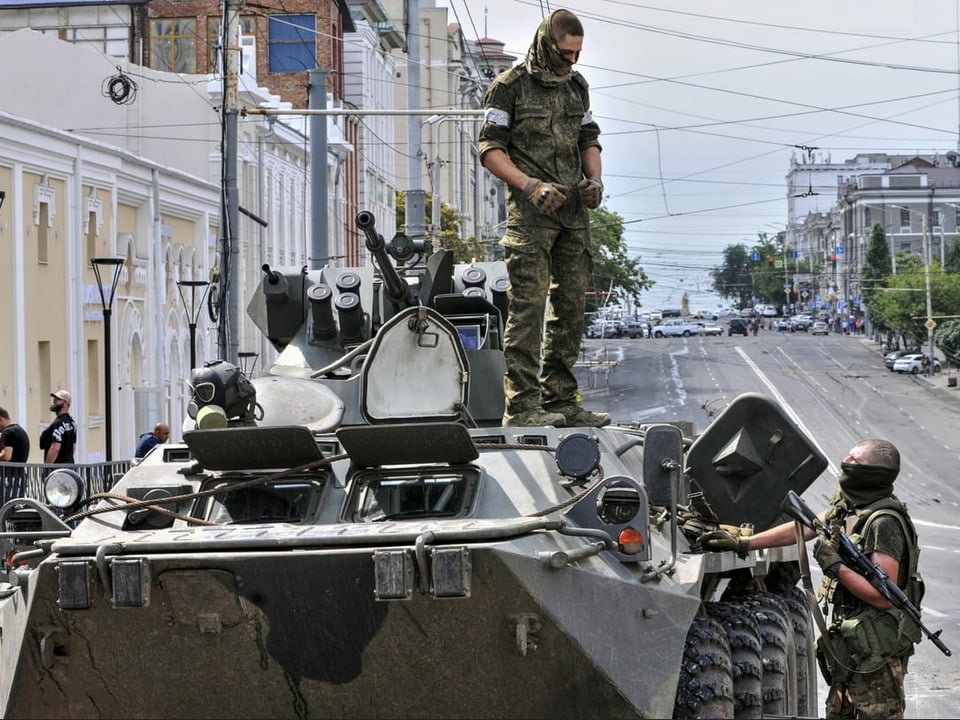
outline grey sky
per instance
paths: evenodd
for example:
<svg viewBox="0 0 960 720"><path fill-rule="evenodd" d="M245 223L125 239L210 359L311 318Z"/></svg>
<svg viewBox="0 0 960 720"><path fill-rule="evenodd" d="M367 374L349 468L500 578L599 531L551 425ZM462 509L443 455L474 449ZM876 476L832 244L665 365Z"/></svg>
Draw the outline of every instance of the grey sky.
<svg viewBox="0 0 960 720"><path fill-rule="evenodd" d="M782 229L786 220L785 180L792 152L802 158L805 148L838 162L865 151L941 153L957 149L960 108L958 101L958 0L926 0L921 4L888 0L809 0L805 3L699 0L653 0L645 3L620 0L578 0L562 4L535 0L436 0L452 9L451 20L459 21L468 37L489 36L505 42L507 50L522 57L543 14L564 6L580 15L585 27L584 49L578 68L590 82L594 112L602 126L604 173L609 207L626 219L628 245L659 284L657 291L705 288L708 269L719 263L721 250L731 243L754 240L758 232Z"/></svg>

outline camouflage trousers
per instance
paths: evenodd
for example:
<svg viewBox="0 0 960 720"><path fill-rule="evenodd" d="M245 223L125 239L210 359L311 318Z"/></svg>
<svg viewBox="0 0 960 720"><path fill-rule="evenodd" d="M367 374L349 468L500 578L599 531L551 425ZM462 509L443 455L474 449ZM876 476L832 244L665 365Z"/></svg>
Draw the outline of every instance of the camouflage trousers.
<svg viewBox="0 0 960 720"><path fill-rule="evenodd" d="M843 718L869 718L898 720L903 718L905 709L904 679L906 672L906 664L903 659L896 657L888 657L882 667L871 673L851 675L846 683L831 685L827 696L825 712L827 720Z"/></svg>
<svg viewBox="0 0 960 720"><path fill-rule="evenodd" d="M589 229L527 228L522 236L511 230L502 242L509 281L508 297L509 305L507 321L504 331L504 355L506 367L504 386L507 413L515 414L548 404L576 403L578 386L573 367L579 355L584 331L585 294L593 267L589 246Z"/></svg>

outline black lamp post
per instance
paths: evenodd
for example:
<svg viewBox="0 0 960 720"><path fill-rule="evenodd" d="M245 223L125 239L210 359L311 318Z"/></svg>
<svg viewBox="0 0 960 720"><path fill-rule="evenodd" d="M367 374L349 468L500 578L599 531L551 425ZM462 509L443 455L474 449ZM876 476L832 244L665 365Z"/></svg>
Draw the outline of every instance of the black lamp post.
<svg viewBox="0 0 960 720"><path fill-rule="evenodd" d="M205 296L208 290L209 282L205 280L181 280L176 283L188 317L190 340L190 369L197 367L196 358L196 331L199 314L202 309ZM189 304L184 293L184 288L189 289L190 299ZM202 289L198 300L197 292Z"/></svg>
<svg viewBox="0 0 960 720"><path fill-rule="evenodd" d="M249 351L242 351L237 353L240 364L240 369L243 374L249 377L255 366L258 357L258 353Z"/></svg>
<svg viewBox="0 0 960 720"><path fill-rule="evenodd" d="M105 413L105 453L107 462L112 462L112 415L111 402L112 398L111 375L111 322L112 306L124 259L119 257L92 258L91 261L100 293L104 325L104 369ZM104 278L108 273L113 273L109 283L105 289Z"/></svg>

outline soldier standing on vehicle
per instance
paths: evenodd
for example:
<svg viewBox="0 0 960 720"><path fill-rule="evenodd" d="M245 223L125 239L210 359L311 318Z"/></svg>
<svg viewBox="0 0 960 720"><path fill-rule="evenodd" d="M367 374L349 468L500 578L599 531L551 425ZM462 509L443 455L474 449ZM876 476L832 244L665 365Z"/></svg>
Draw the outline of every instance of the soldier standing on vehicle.
<svg viewBox="0 0 960 720"><path fill-rule="evenodd" d="M919 608L924 588L918 570L919 548L917 533L905 507L893 494L893 483L900 470L900 453L890 441L869 438L858 443L842 461L838 487L820 520L831 529L831 540L817 539L813 553L824 574L819 598L833 605L827 641L822 637L817 641L817 656L825 679L830 685L826 703L826 718L902 718L905 710L904 676L915 645L922 637L920 628L897 608L862 575L843 564L836 543L842 531L861 548L864 554L904 591L907 597ZM734 550L744 558L750 550L789 545L797 540L794 522L788 522L749 537L738 537L721 530L707 532L699 540L705 550ZM808 540L817 536L814 530L804 527L804 537Z"/></svg>
<svg viewBox="0 0 960 720"><path fill-rule="evenodd" d="M584 330L585 294L592 268L588 209L599 207L602 198L600 128L591 116L587 81L572 68L579 58L584 34L580 20L568 10L556 10L541 22L524 63L496 76L485 94L485 122L480 132L479 149L484 167L508 185L508 213L506 233L502 241L509 279L507 318L504 333L506 425L605 426L611 421L608 414L587 411L577 403L578 383L573 371Z"/></svg>

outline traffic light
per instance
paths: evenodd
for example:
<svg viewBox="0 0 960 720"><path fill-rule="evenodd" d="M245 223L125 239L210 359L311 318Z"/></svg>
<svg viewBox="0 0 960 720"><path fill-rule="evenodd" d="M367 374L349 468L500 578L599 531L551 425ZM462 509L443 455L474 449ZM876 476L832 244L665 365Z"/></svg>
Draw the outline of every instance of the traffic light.
<svg viewBox="0 0 960 720"><path fill-rule="evenodd" d="M769 267L773 267L775 261L774 257L768 255L767 259L768 265Z"/></svg>

